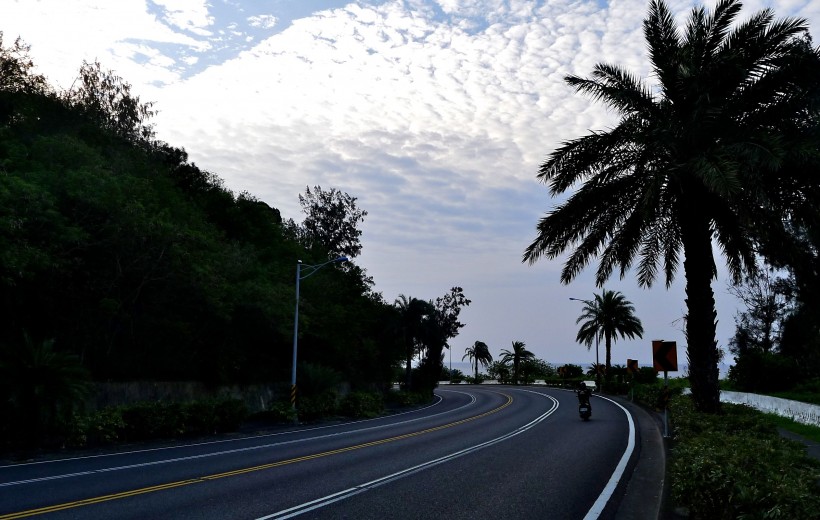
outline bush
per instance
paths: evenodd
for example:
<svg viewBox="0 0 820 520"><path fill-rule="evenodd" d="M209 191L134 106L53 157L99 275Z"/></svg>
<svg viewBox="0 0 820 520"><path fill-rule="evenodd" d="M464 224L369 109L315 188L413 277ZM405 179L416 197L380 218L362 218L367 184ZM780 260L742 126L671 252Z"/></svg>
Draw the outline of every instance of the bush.
<svg viewBox="0 0 820 520"><path fill-rule="evenodd" d="M132 405L105 409L83 416L75 416L72 422L67 428L67 444L76 447L102 445L123 441L136 441L197 435L208 435L220 432L236 431L249 414L243 401L236 399L211 399L186 403L164 402L145 402Z"/></svg>
<svg viewBox="0 0 820 520"><path fill-rule="evenodd" d="M736 357L735 365L729 367L728 378L735 388L744 392L767 393L782 391L791 389L796 380L795 375L800 372L799 367L794 359L774 353L756 352L752 351Z"/></svg>
<svg viewBox="0 0 820 520"><path fill-rule="evenodd" d="M82 428L82 443L77 445L82 446L86 445L91 446L112 444L121 440L124 433L126 424L123 419L121 409L117 408L106 408L81 418L78 421Z"/></svg>
<svg viewBox="0 0 820 520"><path fill-rule="evenodd" d="M390 390L384 395L384 400L388 405L397 406L418 406L430 403L431 397L424 393Z"/></svg>
<svg viewBox="0 0 820 520"><path fill-rule="evenodd" d="M674 440L669 474L672 485L672 498L679 505L687 507L692 518L701 519L715 519L814 518L820 505L820 464L807 458L803 446L781 438L773 425L766 420L764 415L747 407L723 404L724 413L720 415L700 414L694 411L690 397L680 396L674 398L671 405Z"/></svg>
<svg viewBox="0 0 820 520"><path fill-rule="evenodd" d="M608 381L603 383L605 392L609 394L617 395L621 395L628 394L630 390L631 386L629 382L612 381Z"/></svg>
<svg viewBox="0 0 820 520"><path fill-rule="evenodd" d="M266 418L276 422L293 422L296 418L296 414L290 402L279 401L271 403L271 404L266 412Z"/></svg>
<svg viewBox="0 0 820 520"><path fill-rule="evenodd" d="M248 411L247 407L243 401L238 399L223 399L216 402L213 407L214 427L216 432L227 432L236 431L241 425L248 415Z"/></svg>
<svg viewBox="0 0 820 520"><path fill-rule="evenodd" d="M663 382L659 381L653 384L636 384L634 387L634 399L656 410L664 410L667 399L667 395L670 400L682 394L682 387L675 385L670 385L667 390Z"/></svg>
<svg viewBox="0 0 820 520"><path fill-rule="evenodd" d="M318 395L300 397L297 402L297 413L300 421L312 421L336 415L338 411L338 397L336 391L328 391Z"/></svg>
<svg viewBox="0 0 820 520"><path fill-rule="evenodd" d="M340 402L340 412L346 416L356 418L370 418L380 416L384 411L384 400L380 394L369 392L351 392Z"/></svg>

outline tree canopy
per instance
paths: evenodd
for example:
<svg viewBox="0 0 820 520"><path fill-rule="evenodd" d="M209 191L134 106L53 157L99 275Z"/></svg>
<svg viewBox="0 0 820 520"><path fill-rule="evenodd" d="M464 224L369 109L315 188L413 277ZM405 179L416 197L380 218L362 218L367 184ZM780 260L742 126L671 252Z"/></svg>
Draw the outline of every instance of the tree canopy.
<svg viewBox="0 0 820 520"><path fill-rule="evenodd" d="M309 244L292 235L277 209L247 193L233 194L219 177L189 161L185 150L154 140L151 124L152 104L141 102L125 81L95 63L83 64L73 90L58 93L35 71L21 40L5 48L0 34L0 308L5 323L0 333L0 363L7 367L23 344L46 345L56 354L77 358L95 380L198 380L210 383L287 382L290 370L297 260L318 265L337 252L353 256L361 250L357 225L367 213L355 207L356 198L337 190L316 188L300 199L308 209L312 233ZM352 264L324 269L301 285L299 362L332 370L353 385L372 389L389 387L404 356L403 346L394 333L399 323L399 313L372 290L372 281L361 267ZM332 230L338 217L345 226L337 233Z"/></svg>
<svg viewBox="0 0 820 520"><path fill-rule="evenodd" d="M775 243L796 244L792 251L801 250L791 226L807 198L817 192L817 138L820 83L820 52L811 46L805 19L776 19L768 8L736 24L742 6L738 0L720 0L712 13L701 7L693 8L684 27L678 28L665 1L653 0L643 26L653 75L659 84L650 86L617 65L597 64L589 78L566 76L567 84L614 109L621 118L611 130L594 132L562 144L540 167L538 178L549 185L553 197L581 186L537 224L537 237L524 252L524 260L533 263L543 256L554 259L570 249L560 280L567 284L594 258L600 259L595 279L600 287L617 270L622 278L634 265L640 285L651 286L661 270L668 286L682 262L686 280L687 309L686 333L692 394L699 411L719 410L715 301L711 284L717 273L713 242L724 256L729 274L736 280L757 270L755 251L772 249ZM790 180L797 164L808 169Z"/></svg>

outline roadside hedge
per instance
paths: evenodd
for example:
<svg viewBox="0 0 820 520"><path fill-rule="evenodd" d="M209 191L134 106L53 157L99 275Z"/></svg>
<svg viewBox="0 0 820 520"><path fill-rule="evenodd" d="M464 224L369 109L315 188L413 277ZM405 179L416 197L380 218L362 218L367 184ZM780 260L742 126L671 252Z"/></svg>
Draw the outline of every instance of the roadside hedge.
<svg viewBox="0 0 820 520"><path fill-rule="evenodd" d="M690 518L716 520L749 520L779 518L798 519L816 518L820 507L820 463L806 456L804 446L781 437L772 423L760 412L742 405L722 404L723 412L718 415L701 414L694 411L690 396L673 396L670 405L670 415L672 419L672 450L669 472L671 483L671 497L675 505L686 508Z"/></svg>
<svg viewBox="0 0 820 520"><path fill-rule="evenodd" d="M248 411L244 403L237 399L210 399L183 403L157 401L136 403L132 405L103 409L87 415L75 415L71 424L67 428L66 444L73 447L85 447L166 438L174 438L236 431L248 415Z"/></svg>

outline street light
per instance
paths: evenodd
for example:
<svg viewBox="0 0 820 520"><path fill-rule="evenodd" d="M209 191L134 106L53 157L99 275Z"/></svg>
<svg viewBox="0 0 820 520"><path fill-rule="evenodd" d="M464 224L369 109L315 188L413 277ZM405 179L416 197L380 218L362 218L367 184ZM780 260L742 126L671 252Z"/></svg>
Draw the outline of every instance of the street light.
<svg viewBox="0 0 820 520"><path fill-rule="evenodd" d="M599 351L599 331L596 330L595 338L596 342L596 369L595 367L596 375L596 385L600 391L600 374ZM581 299L570 297L569 300L583 302L591 307L595 307L594 303L590 300Z"/></svg>
<svg viewBox="0 0 820 520"><path fill-rule="evenodd" d="M301 260L297 260L296 279L296 297L294 326L293 343L292 366L291 391L291 397L292 409L296 411L296 371L297 363L298 333L299 308L300 290L300 281L314 274L320 269L325 266L332 263L349 261L346 256L341 256L321 264L311 265L305 265L305 274L302 273L303 266Z"/></svg>

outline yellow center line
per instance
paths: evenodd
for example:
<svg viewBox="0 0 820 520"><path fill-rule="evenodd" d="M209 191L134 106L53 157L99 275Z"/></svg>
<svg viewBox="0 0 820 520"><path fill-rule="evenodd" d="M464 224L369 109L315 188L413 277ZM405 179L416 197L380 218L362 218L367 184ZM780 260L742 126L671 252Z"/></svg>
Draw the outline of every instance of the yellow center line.
<svg viewBox="0 0 820 520"><path fill-rule="evenodd" d="M9 520L22 518L96 504L149 493L250 473L347 452L369 447L377 446L434 432L460 425L497 413L510 405L514 401L511 395L500 393L507 398L507 402L497 408L469 418L419 431L383 439L337 449L290 459L189 479L162 484L60 504L18 512L0 515L0 520Z"/></svg>

